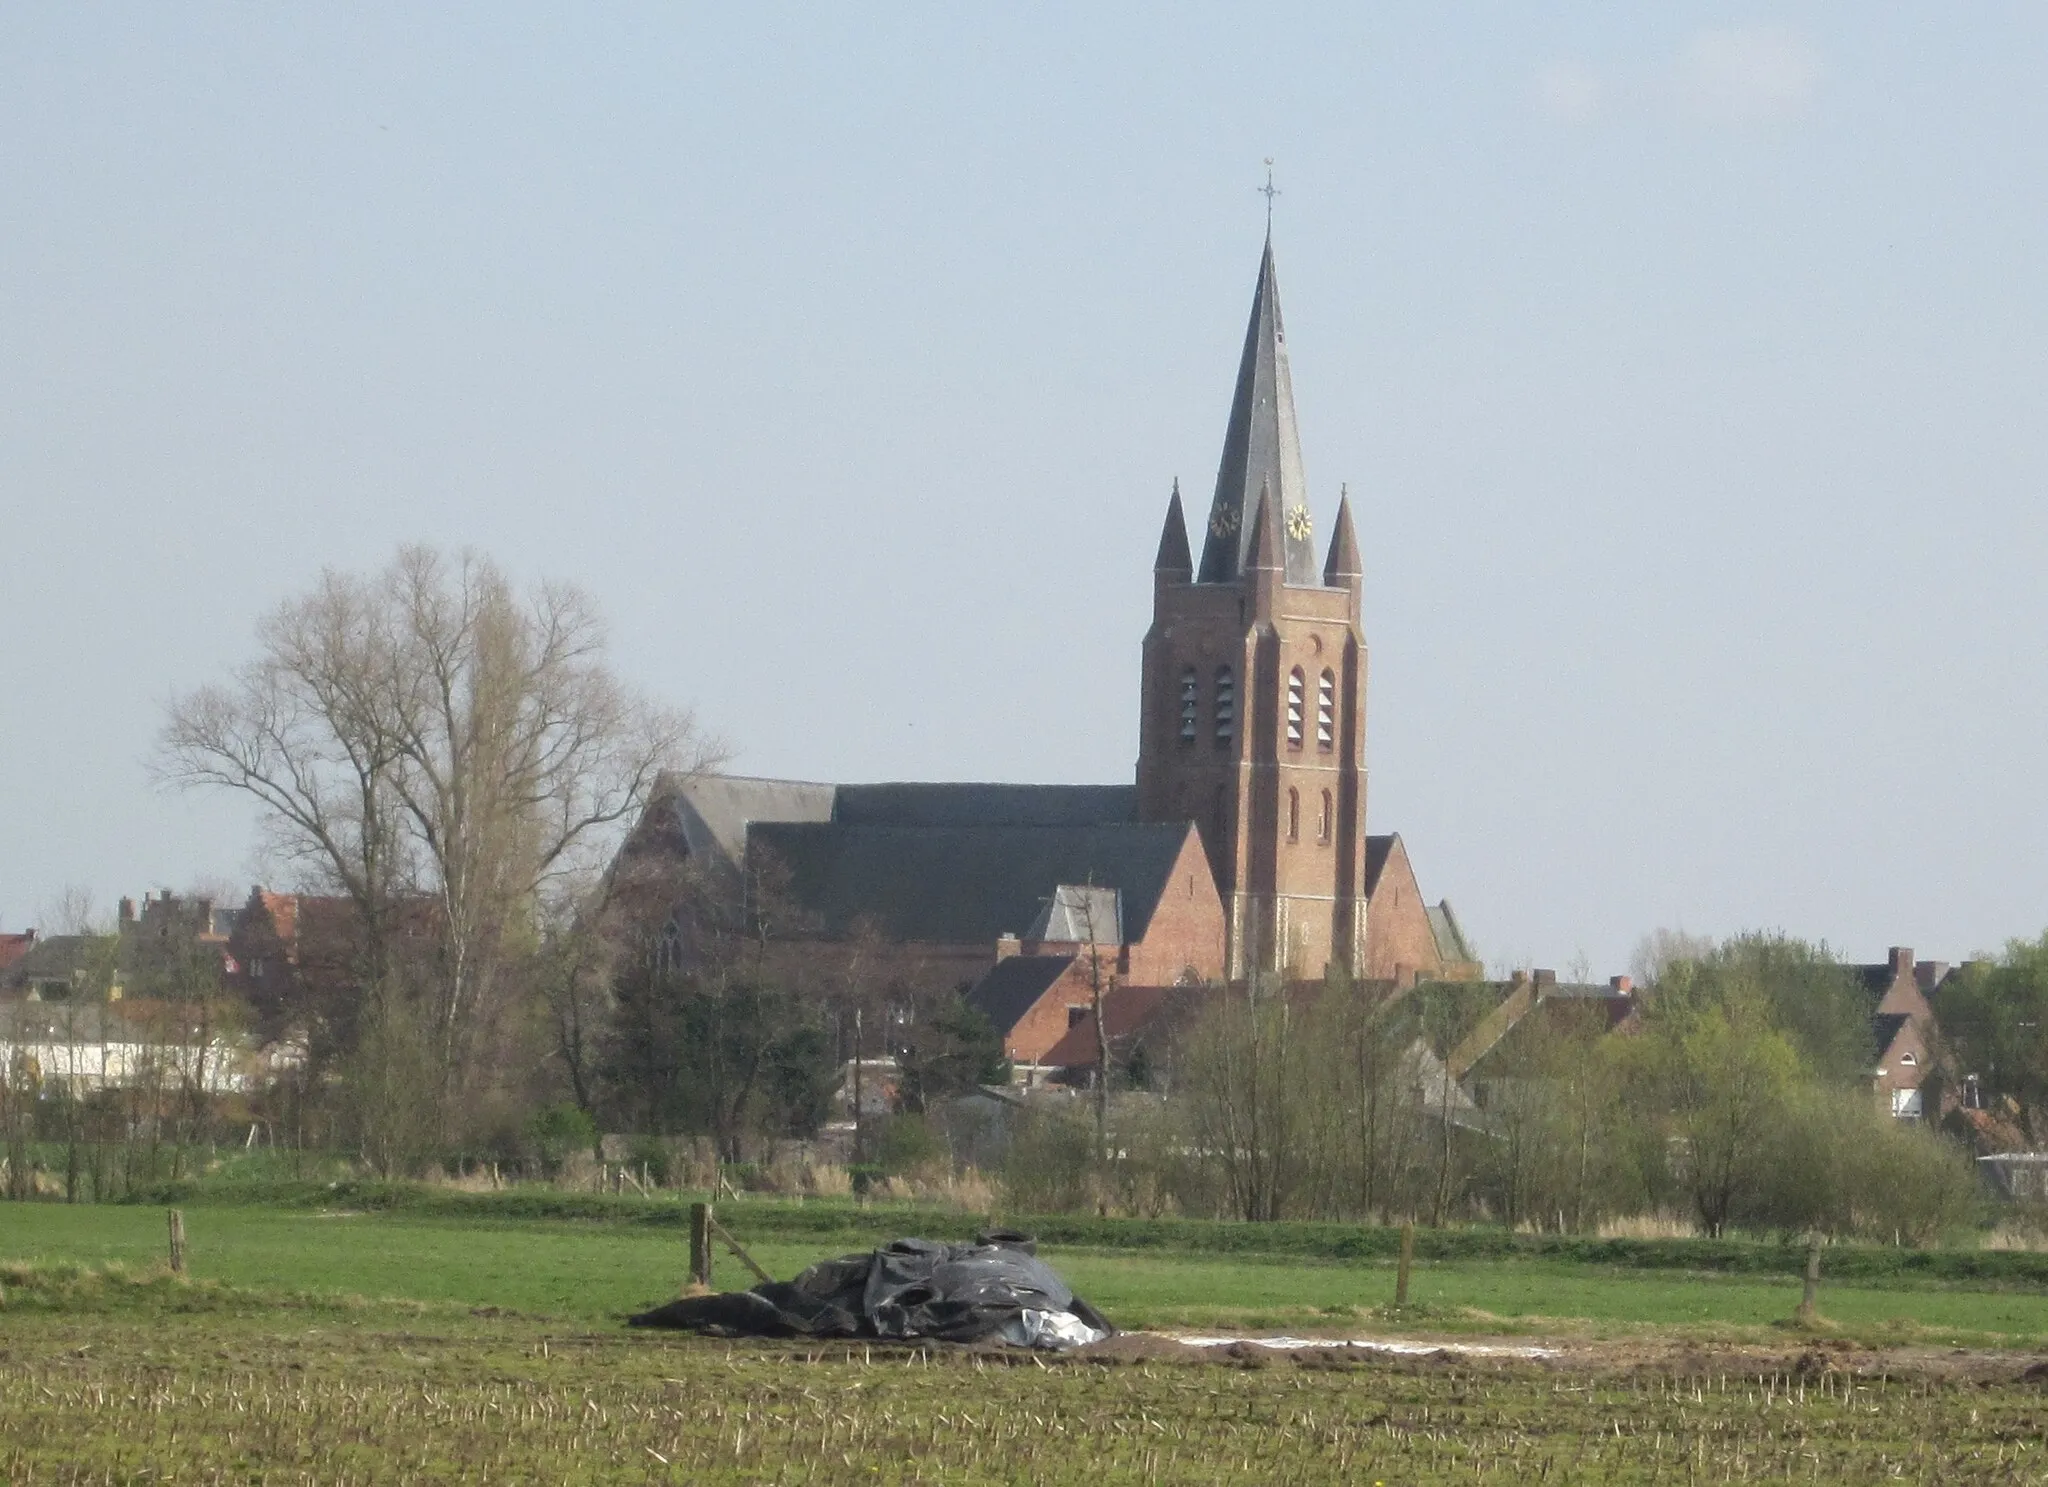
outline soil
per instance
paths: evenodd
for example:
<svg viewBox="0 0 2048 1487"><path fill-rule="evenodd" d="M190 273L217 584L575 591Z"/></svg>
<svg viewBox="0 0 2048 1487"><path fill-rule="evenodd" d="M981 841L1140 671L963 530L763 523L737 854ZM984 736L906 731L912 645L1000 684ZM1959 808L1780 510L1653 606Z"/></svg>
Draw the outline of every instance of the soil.
<svg viewBox="0 0 2048 1487"><path fill-rule="evenodd" d="M1171 1363L1242 1368L1293 1367L1317 1369L1361 1367L1480 1371L1532 1370L1600 1375L1653 1374L1664 1378L1775 1375L1813 1380L1829 1374L1859 1378L1913 1378L1985 1385L2023 1384L2048 1390L2048 1357L2031 1352L1910 1346L1880 1348L1829 1338L1799 1339L1782 1345L1701 1343L1696 1341L1475 1338L1442 1339L1431 1349L1427 1339L1400 1338L1401 1351L1365 1346L1274 1347L1249 1338L1220 1345L1196 1346L1164 1333L1125 1333L1062 1356L1070 1361L1103 1364ZM1543 1356L1527 1356L1531 1348L1542 1349Z"/></svg>

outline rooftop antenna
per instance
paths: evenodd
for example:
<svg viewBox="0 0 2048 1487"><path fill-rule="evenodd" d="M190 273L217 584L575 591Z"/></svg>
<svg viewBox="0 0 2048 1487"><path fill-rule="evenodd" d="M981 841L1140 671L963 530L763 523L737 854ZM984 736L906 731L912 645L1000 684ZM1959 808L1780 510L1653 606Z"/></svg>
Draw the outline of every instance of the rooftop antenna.
<svg viewBox="0 0 2048 1487"><path fill-rule="evenodd" d="M1265 185L1254 190L1266 197L1267 225L1269 237L1272 223L1273 201L1276 196L1283 193L1274 184L1273 171L1274 161L1273 157L1265 157L1266 177Z"/></svg>

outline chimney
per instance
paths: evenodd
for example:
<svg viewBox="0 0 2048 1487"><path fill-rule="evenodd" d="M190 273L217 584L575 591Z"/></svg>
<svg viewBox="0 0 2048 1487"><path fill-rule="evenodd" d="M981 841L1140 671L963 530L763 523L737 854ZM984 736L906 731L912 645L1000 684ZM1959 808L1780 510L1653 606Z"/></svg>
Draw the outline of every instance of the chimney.
<svg viewBox="0 0 2048 1487"><path fill-rule="evenodd" d="M1557 979L1555 971L1551 969L1536 969L1533 973L1533 980L1539 988L1555 986Z"/></svg>
<svg viewBox="0 0 2048 1487"><path fill-rule="evenodd" d="M132 925L135 920L135 902L130 898L124 897L119 900L118 909L119 922L123 925Z"/></svg>
<svg viewBox="0 0 2048 1487"><path fill-rule="evenodd" d="M1915 977L1922 992L1930 995L1947 976L1951 968L1948 962L1932 960L1918 962L1914 968Z"/></svg>
<svg viewBox="0 0 2048 1487"><path fill-rule="evenodd" d="M1516 969L1511 974L1509 984L1513 987L1519 988L1529 980L1529 973L1523 969Z"/></svg>
<svg viewBox="0 0 2048 1487"><path fill-rule="evenodd" d="M1914 974L1915 962L1913 950L1909 947L1892 946L1889 950L1889 967L1894 978L1910 977Z"/></svg>
<svg viewBox="0 0 2048 1487"><path fill-rule="evenodd" d="M996 960L1000 962L1019 954L1021 947L1019 937L1013 933L1004 933L997 938L995 950Z"/></svg>
<svg viewBox="0 0 2048 1487"><path fill-rule="evenodd" d="M1611 990L1624 996L1632 995L1634 989L1632 978L1627 975L1617 975L1610 978L1609 984Z"/></svg>

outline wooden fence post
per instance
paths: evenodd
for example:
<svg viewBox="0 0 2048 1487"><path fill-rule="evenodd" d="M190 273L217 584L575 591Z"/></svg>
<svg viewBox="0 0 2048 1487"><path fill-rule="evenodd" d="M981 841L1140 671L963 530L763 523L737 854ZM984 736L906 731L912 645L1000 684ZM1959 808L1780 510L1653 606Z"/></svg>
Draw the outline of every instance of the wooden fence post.
<svg viewBox="0 0 2048 1487"><path fill-rule="evenodd" d="M1817 1316L1817 1301L1820 1283L1822 1236L1817 1227L1810 1236L1802 1299L1795 1315L1798 1322L1804 1325L1813 1323Z"/></svg>
<svg viewBox="0 0 2048 1487"><path fill-rule="evenodd" d="M1411 1220L1402 1226L1397 1274L1395 1307L1406 1307L1408 1303L1410 1275L1414 1250L1414 1224Z"/></svg>
<svg viewBox="0 0 2048 1487"><path fill-rule="evenodd" d="M710 1203L699 1202L691 1204L690 1217L690 1282L708 1288L712 1285L712 1252L711 1243L712 1211Z"/></svg>
<svg viewBox="0 0 2048 1487"><path fill-rule="evenodd" d="M170 1208L168 1215L169 1263L172 1273L181 1274L185 1272L185 1237L183 1217L180 1210Z"/></svg>

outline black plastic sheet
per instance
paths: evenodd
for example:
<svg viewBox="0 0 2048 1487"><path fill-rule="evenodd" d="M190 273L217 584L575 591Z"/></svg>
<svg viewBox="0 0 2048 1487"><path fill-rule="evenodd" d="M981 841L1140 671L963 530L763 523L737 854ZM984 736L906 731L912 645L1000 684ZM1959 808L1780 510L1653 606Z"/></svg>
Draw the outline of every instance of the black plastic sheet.
<svg viewBox="0 0 2048 1487"><path fill-rule="evenodd" d="M934 1339L962 1343L1003 1342L1046 1347L1069 1346L1115 1332L1108 1322L1035 1253L1035 1242L1023 1235L998 1230L980 1235L972 1244L951 1244L918 1238L902 1238L871 1252L820 1262L789 1282L766 1282L749 1290L682 1299L630 1318L630 1325L685 1330L717 1335L804 1338Z"/></svg>

